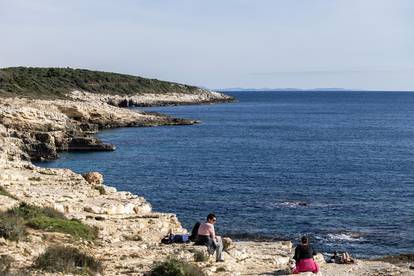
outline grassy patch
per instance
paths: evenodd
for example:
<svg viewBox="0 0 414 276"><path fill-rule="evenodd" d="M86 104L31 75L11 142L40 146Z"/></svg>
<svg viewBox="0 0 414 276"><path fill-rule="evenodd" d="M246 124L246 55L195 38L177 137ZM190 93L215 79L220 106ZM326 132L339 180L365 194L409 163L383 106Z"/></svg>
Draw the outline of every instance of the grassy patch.
<svg viewBox="0 0 414 276"><path fill-rule="evenodd" d="M49 272L56 273L60 272L64 273L85 274L94 275L103 271L102 263L94 257L80 251L77 248L61 246L52 246L47 248L45 252L36 259L33 265L34 268L43 270Z"/></svg>
<svg viewBox="0 0 414 276"><path fill-rule="evenodd" d="M6 231L7 235L2 235L6 238L13 240L18 240L24 235L25 231L20 231L26 227L30 227L35 229L39 229L52 232L59 232L69 234L73 237L78 239L81 238L87 240L94 240L97 236L98 232L97 229L84 224L77 220L72 219L72 220L67 219L62 213L52 208L42 208L22 203L20 206L10 210L0 215L0 226L3 224L11 230Z"/></svg>
<svg viewBox="0 0 414 276"><path fill-rule="evenodd" d="M20 217L26 220L27 221L29 221L34 218L43 217L47 217L57 219L65 219L65 216L60 212L55 209L48 207L39 207L22 203L20 206L9 211L8 212L13 214L18 217Z"/></svg>
<svg viewBox="0 0 414 276"><path fill-rule="evenodd" d="M156 265L152 270L150 275L154 276L204 276L205 274L196 266L192 264L181 261L173 258L170 258L165 261L157 264Z"/></svg>
<svg viewBox="0 0 414 276"><path fill-rule="evenodd" d="M90 227L77 220L58 219L45 217L36 217L28 221L26 225L32 228L45 230L53 232L59 232L69 234L73 237L77 238L81 238L87 240L93 240L97 237L97 232L95 228Z"/></svg>
<svg viewBox="0 0 414 276"><path fill-rule="evenodd" d="M0 69L0 96L22 96L32 98L65 98L65 94L74 90L82 90L95 93L126 95L146 93L157 93L161 94L172 93L181 93L194 94L197 88L193 86L185 85L153 79L149 79L136 76L105 72L94 71L81 69L63 68L43 68L21 67L12 67Z"/></svg>

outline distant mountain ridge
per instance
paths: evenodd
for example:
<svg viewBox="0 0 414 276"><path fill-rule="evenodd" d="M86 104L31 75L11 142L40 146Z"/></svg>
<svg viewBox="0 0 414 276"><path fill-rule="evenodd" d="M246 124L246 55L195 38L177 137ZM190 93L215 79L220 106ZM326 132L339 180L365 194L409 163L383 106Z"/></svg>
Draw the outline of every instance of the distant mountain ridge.
<svg viewBox="0 0 414 276"><path fill-rule="evenodd" d="M290 88L245 88L236 87L232 88L226 88L212 89L215 91L221 92L242 91L293 91L368 91L366 90L360 89L356 89L336 88L314 88L310 89Z"/></svg>

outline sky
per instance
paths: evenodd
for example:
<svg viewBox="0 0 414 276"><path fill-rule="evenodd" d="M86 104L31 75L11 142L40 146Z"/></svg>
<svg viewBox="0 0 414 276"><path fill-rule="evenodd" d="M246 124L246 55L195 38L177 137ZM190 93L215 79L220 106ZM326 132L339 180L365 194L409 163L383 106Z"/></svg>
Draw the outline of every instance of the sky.
<svg viewBox="0 0 414 276"><path fill-rule="evenodd" d="M124 73L196 85L215 89L233 87L250 88L324 88L328 87L375 90L414 90L414 0L194 0L60 0L0 0L0 67L18 66L71 67Z"/></svg>

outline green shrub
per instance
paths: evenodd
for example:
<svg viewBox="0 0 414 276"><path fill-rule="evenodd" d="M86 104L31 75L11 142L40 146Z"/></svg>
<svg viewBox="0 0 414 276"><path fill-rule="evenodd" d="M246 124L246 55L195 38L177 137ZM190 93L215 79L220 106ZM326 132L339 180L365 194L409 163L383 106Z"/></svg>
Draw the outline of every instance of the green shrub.
<svg viewBox="0 0 414 276"><path fill-rule="evenodd" d="M141 93L183 93L192 94L196 93L197 88L193 86L185 85L153 79L149 79L136 76L105 72L94 71L81 69L61 68L42 68L20 67L10 67L8 68L0 68L0 96L20 96L32 98L66 98L65 94L74 90L83 90L95 93L126 95Z"/></svg>
<svg viewBox="0 0 414 276"><path fill-rule="evenodd" d="M45 252L38 257L33 264L33 268L40 269L49 272L55 273L59 272L66 273L85 274L93 275L99 272L103 271L102 263L94 257L80 251L77 248L61 246L52 246L47 248Z"/></svg>
<svg viewBox="0 0 414 276"><path fill-rule="evenodd" d="M82 238L86 240L94 240L97 236L97 228L93 228L77 220L60 219L54 218L45 217L41 216L42 217L36 217L29 220L26 224L28 226L35 229L40 229L53 232L59 232L69 234L73 237L78 238Z"/></svg>
<svg viewBox="0 0 414 276"><path fill-rule="evenodd" d="M205 275L197 266L172 258L170 258L165 261L157 264L156 265L152 270L151 272L151 276L203 276Z"/></svg>
<svg viewBox="0 0 414 276"><path fill-rule="evenodd" d="M31 205L29 205L25 203L21 203L20 206L9 211L9 212L26 220L28 220L39 217L46 217L60 219L65 219L65 216L60 212L53 208L47 207L39 207Z"/></svg>
<svg viewBox="0 0 414 276"><path fill-rule="evenodd" d="M22 203L20 206L10 210L0 215L0 236L3 236L8 239L13 240L19 240L25 233L25 226L52 232L59 232L69 234L76 239L81 238L87 240L93 240L97 238L98 234L97 228L86 225L79 221L74 219L70 220L66 218L62 213L52 208L42 208Z"/></svg>

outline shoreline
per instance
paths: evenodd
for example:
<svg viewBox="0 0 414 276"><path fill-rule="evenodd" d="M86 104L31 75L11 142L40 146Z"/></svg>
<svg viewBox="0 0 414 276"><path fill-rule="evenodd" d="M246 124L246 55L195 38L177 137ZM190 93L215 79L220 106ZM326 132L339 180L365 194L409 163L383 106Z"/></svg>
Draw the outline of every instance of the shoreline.
<svg viewBox="0 0 414 276"><path fill-rule="evenodd" d="M18 244L4 240L0 241L0 253L13 252L19 263L16 268L27 267L33 259L49 245L57 242L77 246L91 252L105 261L108 273L132 271L138 275L149 270L152 264L178 252L181 257L189 262L193 260L192 248L186 245L175 245L171 247L163 247L158 244L159 240L170 228L177 232L185 232L175 214L153 212L150 204L143 198L127 192L118 192L115 188L99 183L103 190L103 194L81 176L67 169L47 169L34 166L30 160L36 152L42 158L57 157L57 151L70 149L71 137L66 132L78 135L83 132L85 139L96 134L99 129L118 127L170 125L188 124L197 122L168 117L147 113L140 113L108 104L106 100L86 104L84 99L73 102L65 100L52 102L45 100L10 99L0 103L0 109L6 116L0 117L0 167L3 172L0 176L0 182L17 200L0 196L1 206L12 207L22 202L51 207L63 212L69 218L75 218L100 229L99 243L86 245L77 241L68 240L66 236L40 231L31 231L29 240ZM228 262L223 266L211 264L198 264L207 272L219 275L229 275L237 270L243 275L254 275L251 271L272 271L285 268L292 253L292 243L288 241L267 242L241 241L235 243L233 255L227 256ZM336 273L346 266L332 267L319 260L329 276L331 267ZM139 236L141 240L131 242L130 235ZM380 261L381 265L391 269L401 269L392 267ZM33 249L33 244L40 243L39 247ZM224 267L224 271L218 272L218 267ZM91 140L92 145L96 145L97 140ZM30 143L37 145L33 150ZM359 260L364 264L371 261ZM133 268L139 263L141 267Z"/></svg>

